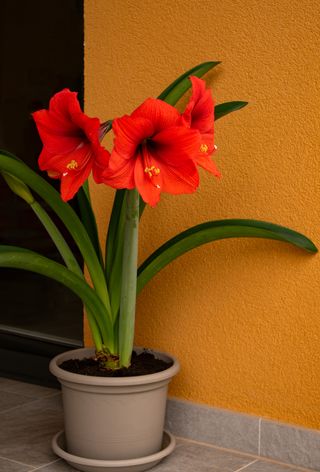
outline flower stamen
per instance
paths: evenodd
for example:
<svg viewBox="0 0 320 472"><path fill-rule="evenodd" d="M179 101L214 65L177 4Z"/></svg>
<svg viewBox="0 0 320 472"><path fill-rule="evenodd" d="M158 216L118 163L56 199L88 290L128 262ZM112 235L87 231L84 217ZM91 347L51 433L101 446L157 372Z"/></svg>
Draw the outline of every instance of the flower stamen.
<svg viewBox="0 0 320 472"><path fill-rule="evenodd" d="M200 148L200 152L206 153L208 150L208 146L205 144L201 144Z"/></svg>
<svg viewBox="0 0 320 472"><path fill-rule="evenodd" d="M67 169L72 170L74 170L78 168L78 162L74 160L72 160L66 165Z"/></svg>
<svg viewBox="0 0 320 472"><path fill-rule="evenodd" d="M144 170L144 172L148 174L150 178L153 178L151 177L156 176L160 174L160 169L154 166L150 166L152 167L146 167Z"/></svg>

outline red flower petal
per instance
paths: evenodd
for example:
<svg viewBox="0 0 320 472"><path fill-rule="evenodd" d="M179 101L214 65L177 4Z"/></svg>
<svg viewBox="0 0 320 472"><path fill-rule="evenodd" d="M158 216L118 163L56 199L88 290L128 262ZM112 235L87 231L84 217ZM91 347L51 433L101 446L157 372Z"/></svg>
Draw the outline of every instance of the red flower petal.
<svg viewBox="0 0 320 472"><path fill-rule="evenodd" d="M76 150L69 153L61 154L46 154L46 161L42 163L41 170L53 170L61 173L62 174L68 172L71 170L75 171L79 171L88 166L91 171L92 164L92 160L93 154L91 146L88 144L82 144Z"/></svg>
<svg viewBox="0 0 320 472"><path fill-rule="evenodd" d="M209 158L215 150L213 134L201 134L201 143L199 148L199 152L196 159L197 164L217 177L222 177L214 162Z"/></svg>
<svg viewBox="0 0 320 472"><path fill-rule="evenodd" d="M152 142L157 146L153 146L153 152L161 161L166 163L171 166L178 165L181 161L186 159L189 160L195 158L199 152L200 140L200 134L195 130L191 130L181 126L176 126L164 130L160 132L152 138Z"/></svg>
<svg viewBox="0 0 320 472"><path fill-rule="evenodd" d="M137 148L143 140L153 135L154 131L154 127L152 122L149 119L138 117L133 118L132 116L124 115L124 116L115 120L112 125L115 136L115 148L117 151L123 158L130 159L136 154Z"/></svg>
<svg viewBox="0 0 320 472"><path fill-rule="evenodd" d="M106 184L111 186L111 187L120 189L125 188L131 189L135 187L134 177L134 173L135 159L125 159L119 154L114 149L111 154L108 167L105 170L101 176L101 181Z"/></svg>
<svg viewBox="0 0 320 472"><path fill-rule="evenodd" d="M96 180L98 180L109 160L109 154L99 143L100 127L100 119L87 117L81 110L76 93L65 89L52 97L49 104L49 110L41 110L33 114L38 130L44 146L39 158L39 166L42 170L46 170L51 177L62 179L61 186L62 198L66 200L72 197L86 179L93 168Z"/></svg>
<svg viewBox="0 0 320 472"><path fill-rule="evenodd" d="M201 167L213 174L216 177L221 177L221 174L217 168L215 164L210 158L210 157L203 155L199 155L196 160L196 163Z"/></svg>
<svg viewBox="0 0 320 472"><path fill-rule="evenodd" d="M79 132L79 129L73 124L68 123L65 127L55 115L46 110L41 110L32 114L36 124L41 140L48 151L53 153L70 152L78 146L83 138L83 133Z"/></svg>
<svg viewBox="0 0 320 472"><path fill-rule="evenodd" d="M145 172L145 165L140 155L136 161L134 171L134 178L136 187L143 200L151 206L153 207L160 201L161 185L162 177L158 176L157 181L159 183L155 183L154 179L149 177L148 173ZM156 161L153 162L157 165Z"/></svg>
<svg viewBox="0 0 320 472"><path fill-rule="evenodd" d="M197 169L195 163L191 160L183 162L180 166L171 167L169 166L161 166L162 186L162 191L173 194L186 194L195 192L197 190L199 183L199 177Z"/></svg>
<svg viewBox="0 0 320 472"><path fill-rule="evenodd" d="M151 144L144 143L137 158L135 168L135 183L138 190L144 201L154 207L158 202L160 198L160 192L164 191L173 194L192 193L197 189L199 182L199 178L196 166L193 160L185 154L176 155L168 152L166 156L167 160L163 159L165 153L163 147L160 152L159 149ZM172 128L161 132L164 134Z"/></svg>
<svg viewBox="0 0 320 472"><path fill-rule="evenodd" d="M162 190L173 194L190 193L195 191L199 184L199 177L196 165L196 160L198 156L201 142L201 136L198 130L192 129L179 125L180 115L175 108L159 100L148 99L129 116L125 116L114 121L113 128L115 135L114 149L111 155L108 167L103 174L103 181L115 188L137 188L144 201L154 207L158 203Z"/></svg>
<svg viewBox="0 0 320 472"><path fill-rule="evenodd" d="M93 176L96 183L104 183L103 174L108 167L110 159L110 154L108 150L103 149L98 153L97 153L94 160L93 159L92 168Z"/></svg>
<svg viewBox="0 0 320 472"><path fill-rule="evenodd" d="M198 129L202 135L202 133L206 133L213 132L214 122L214 104L210 90L205 88L205 82L197 77L193 76L190 79L192 83L192 95L182 116L183 123L194 129Z"/></svg>
<svg viewBox="0 0 320 472"><path fill-rule="evenodd" d="M155 133L169 127L174 126L177 124L180 117L179 113L177 109L166 103L162 101L157 99L149 98L132 113L132 118L143 118L147 119L152 122L154 129Z"/></svg>
<svg viewBox="0 0 320 472"><path fill-rule="evenodd" d="M61 177L61 196L62 200L67 201L74 197L74 196L87 179L88 179L91 169L89 166L83 168L80 172L71 171L66 175Z"/></svg>
<svg viewBox="0 0 320 472"><path fill-rule="evenodd" d="M77 97L77 92L72 92L67 88L57 93L50 99L49 106L49 110L53 113L57 114L57 116L60 116L61 120L66 120L70 122L70 118L73 114L78 113L82 113Z"/></svg>

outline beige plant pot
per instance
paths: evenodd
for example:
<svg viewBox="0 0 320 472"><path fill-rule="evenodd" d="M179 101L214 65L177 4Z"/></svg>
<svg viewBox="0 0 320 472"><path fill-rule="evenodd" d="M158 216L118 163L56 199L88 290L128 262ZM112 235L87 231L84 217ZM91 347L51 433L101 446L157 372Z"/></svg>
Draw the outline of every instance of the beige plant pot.
<svg viewBox="0 0 320 472"><path fill-rule="evenodd" d="M50 371L61 382L64 414L66 449L68 453L84 458L104 460L119 460L134 459L152 455L160 451L162 446L168 384L172 378L179 370L179 362L173 357L161 352L153 352L155 356L166 361L174 361L173 365L162 372L143 376L114 378L86 376L67 372L58 366L63 362L70 359L81 359L94 355L94 349L84 348L66 352L55 357L50 364Z"/></svg>

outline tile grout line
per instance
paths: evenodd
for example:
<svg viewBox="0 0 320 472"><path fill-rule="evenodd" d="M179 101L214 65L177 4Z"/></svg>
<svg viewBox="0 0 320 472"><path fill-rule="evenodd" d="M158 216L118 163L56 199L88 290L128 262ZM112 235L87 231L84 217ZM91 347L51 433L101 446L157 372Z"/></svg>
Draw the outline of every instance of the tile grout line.
<svg viewBox="0 0 320 472"><path fill-rule="evenodd" d="M58 394L62 392L60 391L56 391L52 393L47 393L40 397L38 397L29 393L25 393L15 392L13 390L9 390L0 388L0 393L2 392L6 394L14 394L21 395L23 396L34 400L48 398L50 397ZM54 390L53 388L52 390Z"/></svg>
<svg viewBox="0 0 320 472"><path fill-rule="evenodd" d="M251 465L257 462L259 460L257 459L253 460L255 461L250 462L250 463L243 466L239 469L238 469L235 471L233 472L239 472L244 470Z"/></svg>
<svg viewBox="0 0 320 472"><path fill-rule="evenodd" d="M23 463L19 461L14 460L4 456L0 456L0 459L6 460L6 461L15 463L21 465L25 466L26 467L33 467L33 466L29 464Z"/></svg>
<svg viewBox="0 0 320 472"><path fill-rule="evenodd" d="M262 461L266 463L269 463L287 467L289 472L292 470L290 469L298 470L302 472L320 472L314 469L307 469L302 467L295 464L291 464L279 461L278 460L263 456L259 456L256 454L246 452L215 445L213 444L184 437L175 435L175 438L184 442L189 442L196 445L199 445L213 449L223 451L228 453L240 455L246 457L253 459L253 461L245 466L246 467L249 465L258 461Z"/></svg>
<svg viewBox="0 0 320 472"><path fill-rule="evenodd" d="M42 464L41 466L34 468L27 472L33 472L38 470L42 470L41 469L56 463L57 462L61 461L61 459L59 458L57 459L55 459L55 460L45 464Z"/></svg>
<svg viewBox="0 0 320 472"><path fill-rule="evenodd" d="M26 405L29 405L34 403L45 399L52 398L59 395L59 393L56 393L49 396L43 398L39 398L25 402L10 408L6 409L0 411L0 415L4 413L10 412L18 408L22 407Z"/></svg>
<svg viewBox="0 0 320 472"><path fill-rule="evenodd" d="M261 432L262 418L259 418L259 422L258 439L258 456L261 456Z"/></svg>
<svg viewBox="0 0 320 472"><path fill-rule="evenodd" d="M195 440L190 438L175 435L175 438L181 440L185 442L190 442L190 443L202 445L202 446L214 449L223 451L248 457L256 460L261 458L256 454L252 453L234 449L225 447L218 445L202 441Z"/></svg>

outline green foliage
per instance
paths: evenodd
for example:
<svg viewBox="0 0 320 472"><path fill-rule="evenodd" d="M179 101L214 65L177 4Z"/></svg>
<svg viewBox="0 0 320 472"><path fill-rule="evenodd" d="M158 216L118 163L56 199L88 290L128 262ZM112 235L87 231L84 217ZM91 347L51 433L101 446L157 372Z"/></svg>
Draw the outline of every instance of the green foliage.
<svg viewBox="0 0 320 472"><path fill-rule="evenodd" d="M310 240L300 233L278 225L261 221L241 219L229 219L231 220L212 221L201 224L188 229L168 241L153 253L140 267L138 271L138 275L137 292L139 293L146 283L163 268L178 257L187 252L199 246L213 241L230 238L263 238L277 240L290 243L300 248L312 253L317 252L317 248Z"/></svg>
<svg viewBox="0 0 320 472"><path fill-rule="evenodd" d="M114 368L129 365L133 343L136 294L163 268L178 257L195 248L207 243L228 238L266 238L290 243L312 254L318 250L310 240L300 233L278 225L261 221L238 219L206 222L188 229L168 241L147 258L137 271L138 224L146 205L136 191L116 190L106 241L105 261L101 252L95 216L92 209L87 181L78 193L78 199L81 221L69 204L62 201L58 192L49 184L16 157L5 151L0 151L0 170L12 190L29 204L46 229L62 256L65 266L26 249L9 246L0 246L0 267L8 267L32 271L51 278L63 284L80 297L85 306L97 351L104 354L111 354L113 363L116 356L120 357L120 363L115 363ZM186 72L173 82L159 95L159 99L173 105L190 89L191 83L188 77L192 75L200 77L219 64L216 60L199 64ZM84 280L84 276L63 236L44 209L34 198L30 189L40 196L54 211L64 224L79 248L89 272L93 287ZM215 121L246 106L248 102L234 101L215 105ZM111 128L111 119L103 133L108 132Z"/></svg>

